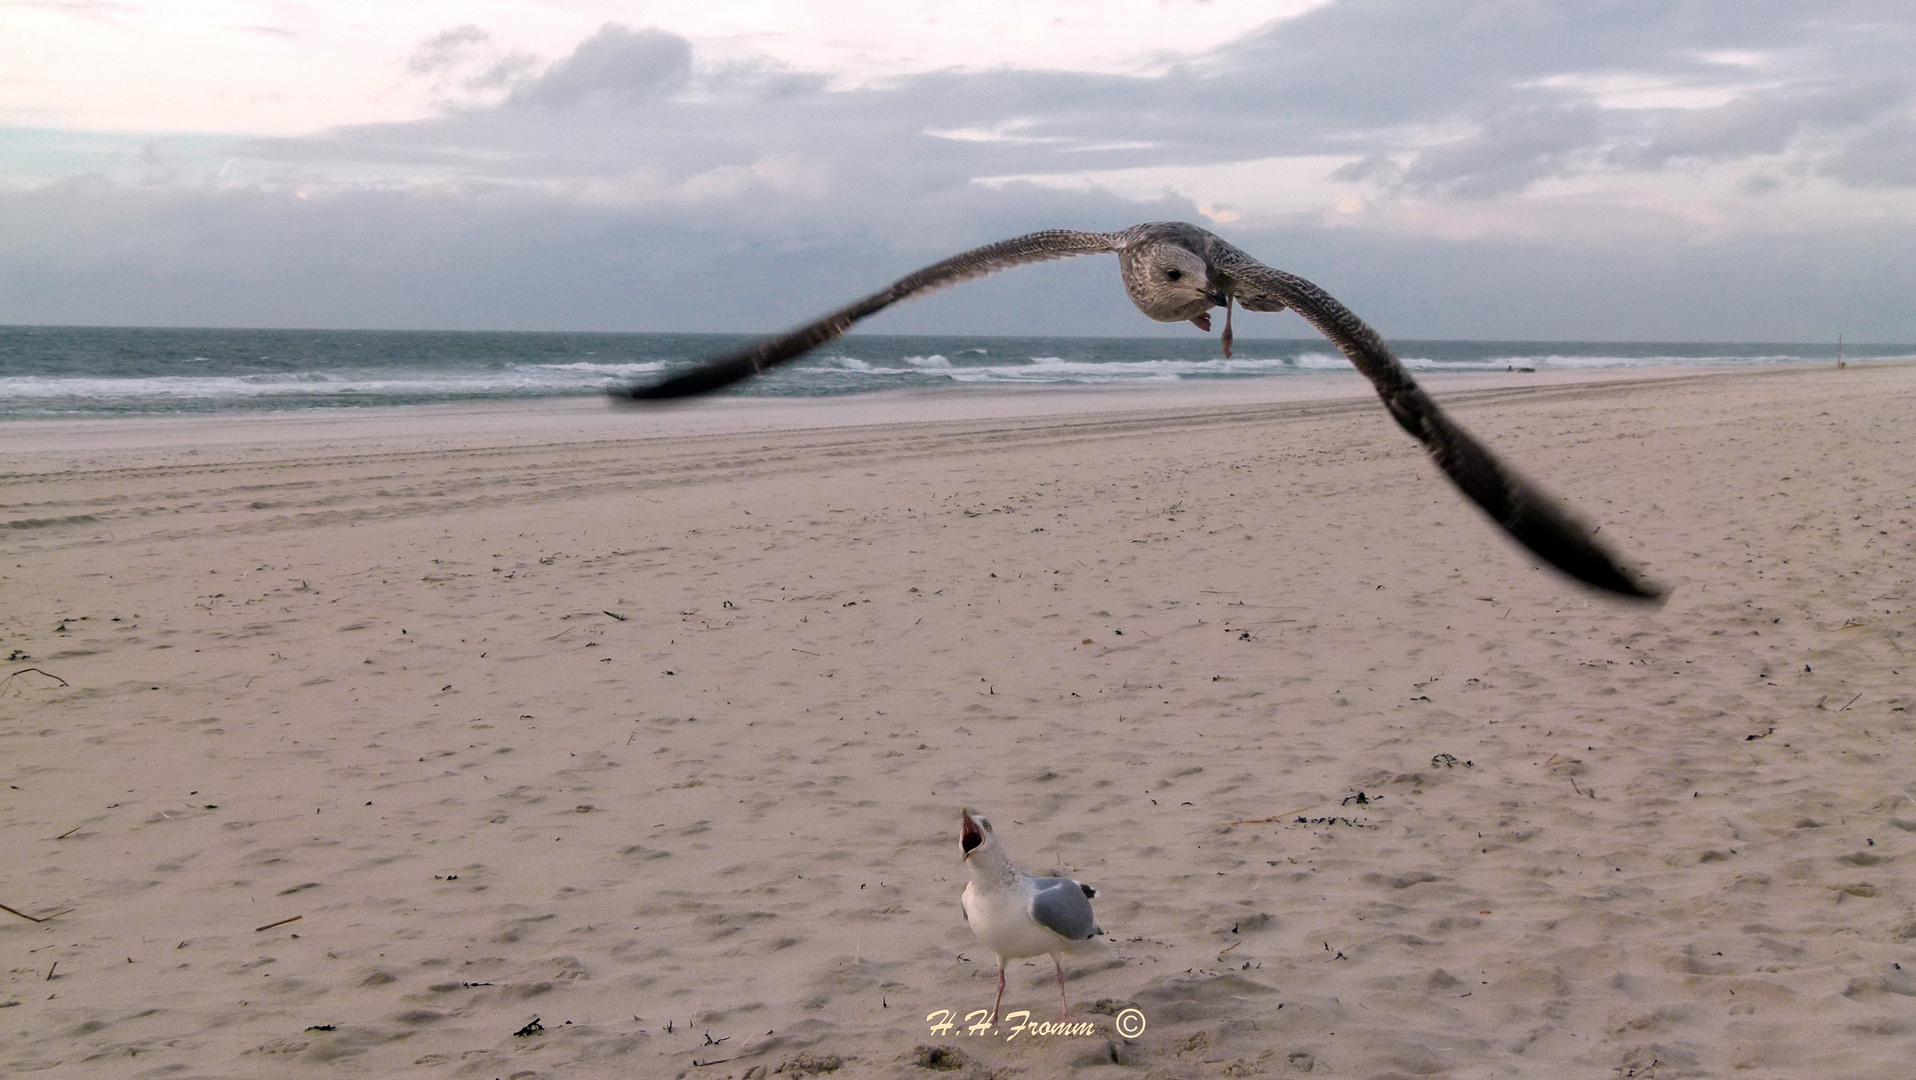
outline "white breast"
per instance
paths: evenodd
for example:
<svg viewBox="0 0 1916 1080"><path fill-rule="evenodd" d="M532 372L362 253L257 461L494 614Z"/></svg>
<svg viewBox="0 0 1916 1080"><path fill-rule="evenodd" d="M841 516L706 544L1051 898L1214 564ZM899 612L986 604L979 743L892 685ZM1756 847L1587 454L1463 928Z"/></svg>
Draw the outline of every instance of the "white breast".
<svg viewBox="0 0 1916 1080"><path fill-rule="evenodd" d="M976 881L967 885L961 899L969 925L982 944L993 950L1003 961L1063 951L1067 943L1063 937L1039 924L1032 916L1031 908L1035 890L1028 876L1020 874L1003 888L981 889Z"/></svg>

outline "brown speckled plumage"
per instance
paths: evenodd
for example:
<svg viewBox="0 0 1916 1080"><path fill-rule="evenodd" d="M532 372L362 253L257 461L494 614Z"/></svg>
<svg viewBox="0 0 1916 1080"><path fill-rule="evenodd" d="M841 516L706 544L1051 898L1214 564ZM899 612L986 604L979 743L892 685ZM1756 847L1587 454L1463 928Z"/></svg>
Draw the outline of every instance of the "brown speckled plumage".
<svg viewBox="0 0 1916 1080"><path fill-rule="evenodd" d="M1421 389L1379 335L1343 305L1308 280L1267 266L1206 230L1184 223L1145 223L1112 234L1049 229L964 252L904 277L878 292L790 332L739 351L711 358L692 370L652 386L635 387L614 396L629 400L654 401L708 393L797 357L844 334L855 322L909 297L1024 264L1095 253L1116 252L1127 294L1142 313L1158 321L1191 321L1208 330L1210 309L1226 305L1225 350L1230 351L1229 305L1266 313L1291 308L1337 346L1372 383L1395 421L1424 445L1440 468L1477 505L1517 541L1564 572L1599 589L1632 598L1658 600L1662 593L1625 572L1584 526L1559 509L1547 495L1503 464L1490 450L1453 421Z"/></svg>

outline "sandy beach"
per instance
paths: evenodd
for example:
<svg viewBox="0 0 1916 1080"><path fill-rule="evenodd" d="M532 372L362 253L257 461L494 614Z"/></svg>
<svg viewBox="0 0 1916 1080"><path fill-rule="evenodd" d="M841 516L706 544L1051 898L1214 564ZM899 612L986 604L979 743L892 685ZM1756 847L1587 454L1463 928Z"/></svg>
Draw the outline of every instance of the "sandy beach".
<svg viewBox="0 0 1916 1080"><path fill-rule="evenodd" d="M1662 608L1611 601L1538 567L1459 497L1356 377L1284 378L1135 389L960 392L617 411L595 401L195 419L5 423L0 442L0 903L43 922L0 912L0 1075L63 1077L1548 1077L1888 1078L1916 1074L1916 364L1429 378L1451 412L1672 593ZM928 1015L988 1009L997 966L962 921L959 806L987 814L1014 859L1093 884L1103 937L1066 964L1080 1038L932 1033ZM1006 1008L1057 1018L1050 960L1013 963ZM1125 1007L1147 1020L1135 1039L1113 1032Z"/></svg>

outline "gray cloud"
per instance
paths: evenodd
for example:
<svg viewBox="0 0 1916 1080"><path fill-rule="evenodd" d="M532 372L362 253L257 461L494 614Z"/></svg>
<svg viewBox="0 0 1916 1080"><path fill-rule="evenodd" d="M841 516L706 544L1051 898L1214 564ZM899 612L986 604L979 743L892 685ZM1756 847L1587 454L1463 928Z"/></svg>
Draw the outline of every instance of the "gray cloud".
<svg viewBox="0 0 1916 1080"><path fill-rule="evenodd" d="M1907 117L1885 117L1845 144L1842 150L1825 160L1822 167L1827 174L1859 186L1916 187L1916 123Z"/></svg>
<svg viewBox="0 0 1916 1080"><path fill-rule="evenodd" d="M637 30L609 24L581 43L571 55L551 67L546 72L514 89L507 102L512 105L531 105L554 109L577 106L598 107L636 104L660 99L683 87L690 73L692 54L690 44L684 38L653 29Z"/></svg>
<svg viewBox="0 0 1916 1080"><path fill-rule="evenodd" d="M237 190L181 179L135 187L79 180L0 196L0 320L691 330L771 330L961 248L1042 227L1118 228L1140 220L1199 217L1186 199L1134 202L1102 192L974 183L984 177L1249 161L1284 155L1348 155L1344 178L1443 199L1492 204L1541 180L1589 172L1655 174L1694 162L1749 163L1741 189L1753 199L1815 174L1861 188L1916 186L1916 127L1907 67L1914 21L1901 4L1845 0L1811 6L1767 0L1645 0L1617 6L1501 0L1343 0L1148 77L1020 70L924 73L854 90L832 90L825 75L762 64L702 65L685 39L657 30L607 25L556 62L503 53L482 27L456 26L420 44L406 67L434 84L493 88L495 103L457 105L423 121L344 127L305 138L239 140L203 160L241 159L249 181ZM1230 230L1250 250L1321 280L1392 332L1414 335L1777 338L1864 334L1916 338L1916 316L1874 283L1913 280L1909 229L1864 227L1793 239L1672 240L1607 254L1532 243L1420 239L1281 221ZM1075 261L994 279L886 315L877 329L1105 333L1156 332L1126 305L1109 268ZM1604 107L1619 79L1723 100L1712 108Z"/></svg>
<svg viewBox="0 0 1916 1080"><path fill-rule="evenodd" d="M0 321L212 325L629 329L706 331L767 330L807 317L975 241L953 223L987 236L1013 235L1072 219L1114 229L1140 216L1191 217L1190 205L1171 202L1142 206L1112 197L971 187L950 192L933 226L908 244L896 238L913 224L886 213L864 218L857 206L770 207L742 216L729 207L604 207L517 189L454 197L443 192L353 191L307 200L288 190L133 189L81 179L29 192L0 193ZM1032 332L1147 332L1153 327L1131 311L1109 259L1007 274L885 317L876 328L995 327Z"/></svg>
<svg viewBox="0 0 1916 1080"><path fill-rule="evenodd" d="M464 62L476 49L491 40L489 33L475 24L464 24L441 32L429 38L418 46L405 65L412 74L429 74L441 71Z"/></svg>
<svg viewBox="0 0 1916 1080"><path fill-rule="evenodd" d="M440 192L357 191L311 200L285 191L138 190L79 181L0 197L0 322L766 332L794 324L968 244L1058 224L1113 228L1139 220L1192 218L1194 208L1174 200L1142 205L1105 195L1026 189L960 188L900 209L820 205L803 217L735 215L730 208L609 208L518 190L455 198ZM1755 238L1617 252L1567 251L1547 244L1440 240L1301 226L1228 231L1247 250L1323 284L1391 337L1672 340L1827 340L1842 330L1853 340L1916 340L1907 296L1916 291L1916 228L1864 228L1793 238ZM1012 271L885 312L867 327L873 332L1190 335L1193 328L1150 323L1130 308L1109 258L1087 258ZM1245 336L1312 336L1293 315L1241 316L1238 329Z"/></svg>
<svg viewBox="0 0 1916 1080"><path fill-rule="evenodd" d="M996 175L1229 162L1288 155L1348 154L1361 160L1343 174L1413 191L1480 199L1517 192L1539 179L1599 169L1654 171L1684 159L1731 160L1800 149L1811 158L1868 159L1868 147L1843 148L1916 106L1904 68L1916 42L1906 10L1887 3L1643 2L1620 6L1492 0L1442 5L1416 0L1347 0L1273 27L1153 78L1027 71L924 73L866 89L832 92L821 75L748 66L696 71L689 42L668 33L608 25L539 75L495 72L494 85L516 83L502 103L414 123L343 129L315 139L275 145L268 157L394 161L402 147L430 147L437 165L465 154L465 175L514 182L629 176L667 186L719 167L747 168L768 154L805 157L840 183L882 176L886 188L920 189ZM1714 109L1601 108L1604 79L1630 79L1729 98ZM474 42L474 28L457 28L430 41L412 61L417 67ZM1888 183L1884 175L1833 165L1827 175ZM1754 58L1725 63L1727 51Z"/></svg>
<svg viewBox="0 0 1916 1080"><path fill-rule="evenodd" d="M1815 85L1787 90L1754 92L1715 108L1687 112L1667 120L1654 135L1638 144L1621 146L1619 156L1638 166L1654 168L1678 158L1717 160L1781 153L1805 130L1851 131L1907 103L1908 91L1885 78L1834 85Z"/></svg>
<svg viewBox="0 0 1916 1080"><path fill-rule="evenodd" d="M1388 178L1407 188L1470 195L1507 193L1534 179L1601 167L1659 168L1680 157L1733 158L1781 151L1808 130L1840 133L1912 105L1907 68L1916 40L1909 8L1881 0L1806 5L1768 0L1586 4L1491 0L1441 5L1409 0L1360 0L1329 6L1221 50L1206 65L1214 79L1255 79L1251 100L1257 107L1302 118L1289 132L1271 132L1294 153L1356 149L1369 155L1368 175ZM1594 109L1603 76L1633 77L1692 91L1728 91L1733 100L1717 109ZM1472 134L1425 147L1417 137L1430 126L1475 129ZM1408 159L1398 170L1381 167L1389 154ZM1721 59L1733 51L1753 56L1747 64Z"/></svg>
<svg viewBox="0 0 1916 1080"><path fill-rule="evenodd" d="M1575 168L1577 156L1595 144L1602 125L1597 109L1588 105L1562 106L1532 106L1511 108L1489 119L1482 134L1422 149L1399 175L1406 186L1472 198L1481 198L1520 190L1536 179L1567 174Z"/></svg>

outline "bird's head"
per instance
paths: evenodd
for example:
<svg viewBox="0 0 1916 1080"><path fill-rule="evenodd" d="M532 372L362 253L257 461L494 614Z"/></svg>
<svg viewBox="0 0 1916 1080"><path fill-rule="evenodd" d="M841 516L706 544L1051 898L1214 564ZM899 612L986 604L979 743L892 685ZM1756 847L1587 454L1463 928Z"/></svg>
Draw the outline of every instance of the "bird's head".
<svg viewBox="0 0 1916 1080"><path fill-rule="evenodd" d="M1165 323L1198 319L1213 307L1225 304L1226 297L1217 283L1212 281L1209 266L1202 256L1181 244L1167 240L1151 240L1119 251L1121 271L1126 291L1136 307L1152 319Z"/></svg>
<svg viewBox="0 0 1916 1080"><path fill-rule="evenodd" d="M972 855L993 841L991 825L987 819L971 815L967 809L961 809L961 846L964 860L969 860Z"/></svg>

